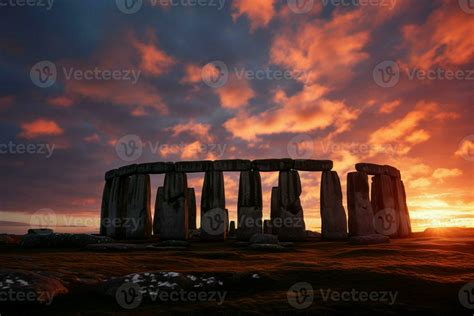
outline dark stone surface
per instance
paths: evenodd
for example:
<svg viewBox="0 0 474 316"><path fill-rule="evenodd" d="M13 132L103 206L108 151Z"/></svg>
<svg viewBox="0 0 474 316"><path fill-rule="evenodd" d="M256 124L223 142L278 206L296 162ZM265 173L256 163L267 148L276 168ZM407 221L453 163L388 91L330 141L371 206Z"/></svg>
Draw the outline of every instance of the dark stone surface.
<svg viewBox="0 0 474 316"><path fill-rule="evenodd" d="M166 173L164 184L164 197L163 206L161 210L161 216L160 239L163 240L186 240L188 237L188 196L187 177L185 173L178 172Z"/></svg>
<svg viewBox="0 0 474 316"><path fill-rule="evenodd" d="M162 223L162 217L163 211L162 211L164 200L164 188L162 187L158 187L155 202L154 220L153 225L153 233L157 236L160 232L161 227Z"/></svg>
<svg viewBox="0 0 474 316"><path fill-rule="evenodd" d="M295 170L304 171L328 171L332 170L333 166L333 161L329 160L322 160L302 159L296 159L298 160L294 160L294 168Z"/></svg>
<svg viewBox="0 0 474 316"><path fill-rule="evenodd" d="M281 171L279 175L279 201L281 221L274 224L279 227L278 236L279 240L284 241L304 241L306 238L306 233L303 210L300 199L301 191L301 184L298 172L295 170L290 170L288 171Z"/></svg>
<svg viewBox="0 0 474 316"><path fill-rule="evenodd" d="M90 244L113 243L115 241L108 237L85 234L62 234L52 233L54 234L42 235L30 234L26 235L21 239L20 246L24 248L81 248L86 246Z"/></svg>
<svg viewBox="0 0 474 316"><path fill-rule="evenodd" d="M127 239L141 239L150 238L152 234L152 221L150 205L151 201L150 175L139 174L141 175L134 175L130 177L128 188L127 207L127 211L126 222L124 223L125 237Z"/></svg>
<svg viewBox="0 0 474 316"><path fill-rule="evenodd" d="M211 171L213 170L213 162L211 161L183 161L181 162L176 162L175 165L175 170L176 172L189 173L195 173Z"/></svg>
<svg viewBox="0 0 474 316"><path fill-rule="evenodd" d="M354 236L350 237L349 242L350 244L357 245L365 245L378 244L389 243L391 239L387 236L376 234L371 235L359 236Z"/></svg>
<svg viewBox="0 0 474 316"><path fill-rule="evenodd" d="M194 188L188 188L188 227L191 231L196 229L196 216L197 212L196 203L195 191Z"/></svg>
<svg viewBox="0 0 474 316"><path fill-rule="evenodd" d="M109 171L108 170L105 174L105 181L107 181L112 179L117 176L118 172L117 168Z"/></svg>
<svg viewBox="0 0 474 316"><path fill-rule="evenodd" d="M252 169L252 162L249 160L234 159L230 160L217 160L213 162L213 170L216 171L230 171L228 172L237 171L247 171Z"/></svg>
<svg viewBox="0 0 474 316"><path fill-rule="evenodd" d="M168 172L173 172L174 170L174 163L172 162L158 162L154 163L149 163L139 164L137 167L137 173L142 174L164 174Z"/></svg>
<svg viewBox="0 0 474 316"><path fill-rule="evenodd" d="M101 209L101 219L100 230L100 234L105 236L107 235L107 231L106 222L109 218L109 203L112 186L112 178L108 180L107 180L104 186L102 198Z"/></svg>
<svg viewBox="0 0 474 316"><path fill-rule="evenodd" d="M16 300L11 300L7 294L4 298L7 300L2 300L2 305L13 304L28 304L51 305L54 299L60 295L67 294L68 290L63 284L62 282L55 278L28 271L20 270L14 270L0 269L0 290L5 293L11 292L16 294L15 295ZM18 299L21 296L29 299L27 301Z"/></svg>
<svg viewBox="0 0 474 316"><path fill-rule="evenodd" d="M245 241L249 239L255 234L262 234L262 215L263 217L262 208L263 203L262 200L262 190L260 173L257 171L242 171L240 175L238 199L238 220L237 239Z"/></svg>
<svg viewBox="0 0 474 316"><path fill-rule="evenodd" d="M271 212L270 216L271 226L271 230L272 234L277 235L278 235L279 231L279 228L277 224L281 221L281 212L279 198L280 192L279 194L279 189L278 187L274 187L272 188L271 197Z"/></svg>
<svg viewBox="0 0 474 316"><path fill-rule="evenodd" d="M381 165L369 163L359 163L355 166L357 171L364 172L368 174L369 175L387 175L392 177L401 178L401 174L400 172L397 168L387 165Z"/></svg>
<svg viewBox="0 0 474 316"><path fill-rule="evenodd" d="M352 172L347 175L347 196L348 212L349 234L351 236L362 236L375 234L373 210L369 197L369 190L368 177L365 172Z"/></svg>
<svg viewBox="0 0 474 316"><path fill-rule="evenodd" d="M272 225L271 220L264 220L263 225L263 233L266 234L273 234L272 229Z"/></svg>
<svg viewBox="0 0 474 316"><path fill-rule="evenodd" d="M217 171L205 172L205 174L201 198L201 239L206 240L225 240L227 236L227 228L228 218L226 214L225 199L224 177L223 172Z"/></svg>
<svg viewBox="0 0 474 316"><path fill-rule="evenodd" d="M46 235L52 234L55 232L51 229L45 228L42 228L38 229L28 229L28 234Z"/></svg>
<svg viewBox="0 0 474 316"><path fill-rule="evenodd" d="M128 193L129 177L124 176L122 177L117 177L112 180L109 199L108 206L107 218L102 218L101 228L102 226L102 232L106 232L106 236L113 238L121 239L125 238L125 231L122 224L125 224L125 220L127 212L127 197Z"/></svg>
<svg viewBox="0 0 474 316"><path fill-rule="evenodd" d="M394 192L395 204L395 208L399 216L399 227L398 231L399 231L398 237L403 238L410 237L412 230L411 225L411 221L407 204L406 198L406 194L404 184L400 178L392 178L392 183Z"/></svg>
<svg viewBox="0 0 474 316"><path fill-rule="evenodd" d="M253 244L278 244L278 240L277 236L268 234L254 234L250 239L250 243Z"/></svg>
<svg viewBox="0 0 474 316"><path fill-rule="evenodd" d="M137 172L138 165L134 164L132 165L130 165L122 167L117 170L117 176L121 177L124 176L130 176L136 174Z"/></svg>
<svg viewBox="0 0 474 316"><path fill-rule="evenodd" d="M256 160L252 161L253 169L263 172L273 172L278 171L289 170L294 168L294 162L293 160L288 158L283 158L285 159L270 159Z"/></svg>
<svg viewBox="0 0 474 316"><path fill-rule="evenodd" d="M343 199L340 180L336 171L324 171L322 175L320 194L320 209L322 229L322 235L325 240L343 240L347 239L347 220L345 210L342 203Z"/></svg>

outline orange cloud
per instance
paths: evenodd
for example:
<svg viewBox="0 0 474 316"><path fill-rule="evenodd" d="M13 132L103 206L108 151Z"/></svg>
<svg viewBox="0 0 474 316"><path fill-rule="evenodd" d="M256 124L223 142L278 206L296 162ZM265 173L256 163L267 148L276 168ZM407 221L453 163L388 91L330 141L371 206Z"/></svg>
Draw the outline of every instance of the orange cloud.
<svg viewBox="0 0 474 316"><path fill-rule="evenodd" d="M192 64L188 64L185 68L185 76L181 79L180 83L189 83L193 84L194 83L198 83L202 81L202 68L196 65Z"/></svg>
<svg viewBox="0 0 474 316"><path fill-rule="evenodd" d="M321 79L327 79L333 82L339 82L349 79L352 75L352 68L358 63L368 58L368 54L363 51L369 40L369 31L360 27L354 22L363 19L363 10L357 10L345 13L336 13L331 21L316 19L310 22L303 23L295 28L289 27L277 33L273 41L270 53L272 63L285 67L298 72L302 71L306 72L306 79L311 83Z"/></svg>
<svg viewBox="0 0 474 316"><path fill-rule="evenodd" d="M455 177L459 176L463 174L462 170L461 170L457 168L453 169L439 168L433 172L433 178L440 180L442 180L449 177Z"/></svg>
<svg viewBox="0 0 474 316"><path fill-rule="evenodd" d="M354 120L358 117L358 111L351 109L342 102L332 101L319 98L327 89L318 85L312 85L310 86L305 86L303 90L292 97L288 97L280 92L276 92L275 100L280 103L279 108L268 110L259 114L252 116L242 111L235 117L224 123L224 127L235 136L248 141L255 141L259 135L266 135L282 133L299 133L317 130L323 130L333 126L333 133L342 133L350 128L350 122Z"/></svg>
<svg viewBox="0 0 474 316"><path fill-rule="evenodd" d="M231 75L227 83L222 87L215 90L219 97L222 107L230 109L236 109L247 105L250 99L251 99L255 96L254 92L247 81L243 79L237 79L235 76Z"/></svg>
<svg viewBox="0 0 474 316"><path fill-rule="evenodd" d="M68 107L72 106L74 102L71 98L64 96L58 96L56 97L51 97L47 99L47 103L54 106L63 107Z"/></svg>
<svg viewBox="0 0 474 316"><path fill-rule="evenodd" d="M275 15L275 0L234 0L232 6L233 11L232 16L234 22L243 15L245 15L249 18L250 22L250 28L252 32L261 27L266 27Z"/></svg>
<svg viewBox="0 0 474 316"><path fill-rule="evenodd" d="M63 134L63 129L55 122L51 120L43 119L38 119L28 123L21 124L22 132L18 135L23 138L30 139L35 138L43 136L55 136Z"/></svg>
<svg viewBox="0 0 474 316"><path fill-rule="evenodd" d="M466 140L464 141L463 141L459 148L455 153L454 155L461 158L472 157L474 157L474 140Z"/></svg>
<svg viewBox="0 0 474 316"><path fill-rule="evenodd" d="M175 125L166 130L172 130L174 138L184 133L196 136L197 138L206 142L214 142L214 136L210 135L210 131L211 125L207 124L199 123L194 120L190 120L189 122Z"/></svg>
<svg viewBox="0 0 474 316"><path fill-rule="evenodd" d="M382 105L379 110L379 112L385 114L389 114L393 112L396 108L398 108L401 104L400 100L396 100L391 102L390 102L382 104Z"/></svg>
<svg viewBox="0 0 474 316"><path fill-rule="evenodd" d="M430 15L425 23L420 25L408 25L403 28L403 35L410 51L409 62L411 65L425 69L428 69L435 65L439 65L443 66L450 65L462 65L471 62L474 55L474 36L471 35L474 28L474 19L460 9L456 1L444 0L441 6Z"/></svg>
<svg viewBox="0 0 474 316"><path fill-rule="evenodd" d="M134 38L132 38L132 45L137 49L139 53L141 58L140 69L147 74L155 76L159 76L169 71L171 67L175 65L176 61L173 57L167 54L156 45L152 42L146 43L141 42Z"/></svg>

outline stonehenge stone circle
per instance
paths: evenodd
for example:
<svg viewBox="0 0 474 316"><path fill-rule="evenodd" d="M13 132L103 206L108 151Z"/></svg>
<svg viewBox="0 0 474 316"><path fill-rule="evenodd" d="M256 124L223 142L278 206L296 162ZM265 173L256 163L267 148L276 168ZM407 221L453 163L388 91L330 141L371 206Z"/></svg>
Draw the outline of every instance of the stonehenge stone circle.
<svg viewBox="0 0 474 316"><path fill-rule="evenodd" d="M232 229L238 239L247 241L255 234L273 234L281 241L301 241L306 239L306 226L300 198L302 191L299 171L310 172L322 172L320 192L320 203L322 238L328 240L345 240L349 237L373 238L378 234L393 238L402 238L411 236L411 225L405 190L400 171L393 166L368 163L359 163L355 165L356 172L347 173L347 217L344 209L341 185L337 172L332 171L333 162L329 160L293 159L284 158L255 160L235 159L207 161L159 162L129 165L105 172L105 183L102 196L100 234L117 239L138 239L149 238L152 232L163 240L187 240L190 230L196 230L196 199L194 189L187 186L187 173L204 173L204 178L201 199L201 215L200 236L202 240L221 241L226 240L229 229L229 216L225 201L224 172L240 172L237 212L237 222ZM270 219L263 219L261 172L279 172L278 186L272 188L271 199ZM151 197L150 175L165 174L164 184L157 188L153 223L151 219L150 201ZM369 197L369 175L372 188Z"/></svg>

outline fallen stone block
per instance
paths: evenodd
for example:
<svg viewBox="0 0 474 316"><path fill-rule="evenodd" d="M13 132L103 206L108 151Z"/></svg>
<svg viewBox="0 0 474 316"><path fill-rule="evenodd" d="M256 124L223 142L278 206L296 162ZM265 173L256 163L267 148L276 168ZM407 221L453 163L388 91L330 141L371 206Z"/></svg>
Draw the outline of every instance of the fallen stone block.
<svg viewBox="0 0 474 316"><path fill-rule="evenodd" d="M43 228L39 229L28 229L28 234L43 235L47 235L52 234L55 232L51 229Z"/></svg>
<svg viewBox="0 0 474 316"><path fill-rule="evenodd" d="M389 243L391 239L387 236L382 235L378 234L372 234L374 235L358 236L353 236L349 238L349 243L353 245L365 245L378 244Z"/></svg>
<svg viewBox="0 0 474 316"><path fill-rule="evenodd" d="M31 234L25 235L21 240L19 245L23 248L82 248L90 244L114 243L114 240L108 237L85 234L60 234L54 233L45 235Z"/></svg>
<svg viewBox="0 0 474 316"><path fill-rule="evenodd" d="M296 159L298 160L294 160L294 169L300 171L312 171L316 172L321 171L328 171L332 170L333 166L333 161L327 160L322 160L302 159Z"/></svg>
<svg viewBox="0 0 474 316"><path fill-rule="evenodd" d="M290 170L294 168L294 161L291 159L285 158L287 159L272 159L256 160L252 161L253 170L254 169L263 172L272 172L279 171Z"/></svg>
<svg viewBox="0 0 474 316"><path fill-rule="evenodd" d="M278 244L278 240L277 236L268 234L253 234L255 235L251 236L250 241L251 244Z"/></svg>
<svg viewBox="0 0 474 316"><path fill-rule="evenodd" d="M213 162L213 170L216 171L232 172L233 171L248 171L252 169L252 162L249 160L234 159L232 160L217 160Z"/></svg>

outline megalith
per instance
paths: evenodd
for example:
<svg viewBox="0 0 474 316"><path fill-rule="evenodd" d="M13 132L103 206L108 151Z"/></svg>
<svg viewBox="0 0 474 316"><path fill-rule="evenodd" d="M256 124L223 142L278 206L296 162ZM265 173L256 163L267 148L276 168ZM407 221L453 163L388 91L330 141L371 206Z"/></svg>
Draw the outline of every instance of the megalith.
<svg viewBox="0 0 474 316"><path fill-rule="evenodd" d="M300 199L301 191L301 184L299 175L296 170L289 170L285 171L280 171L279 178L279 195L280 213L282 224L279 230L278 236L280 241L300 241L306 239L306 234L303 210Z"/></svg>
<svg viewBox="0 0 474 316"><path fill-rule="evenodd" d="M138 239L149 238L152 233L152 222L150 204L151 197L150 186L150 175L139 174L130 176L128 188L127 203L127 214L125 222L123 223L125 232L126 239Z"/></svg>
<svg viewBox="0 0 474 316"><path fill-rule="evenodd" d="M399 215L396 209L395 204L394 191L391 177L387 175L377 175L372 178L371 202L374 215L374 225L377 233L395 238L398 237L399 225Z"/></svg>
<svg viewBox="0 0 474 316"><path fill-rule="evenodd" d="M237 239L245 241L250 239L255 234L262 234L262 207L263 209L261 180L260 173L254 170L249 171L242 171L240 175L238 201L238 220Z"/></svg>
<svg viewBox="0 0 474 316"><path fill-rule="evenodd" d="M196 201L195 192L194 188L188 188L188 228L194 230L196 229Z"/></svg>
<svg viewBox="0 0 474 316"><path fill-rule="evenodd" d="M106 236L107 234L107 226L110 220L109 215L109 202L111 191L112 186L113 178L110 179L106 180L104 187L102 198L101 211L101 212L100 235Z"/></svg>
<svg viewBox="0 0 474 316"><path fill-rule="evenodd" d="M188 201L187 197L188 193L187 182L187 177L185 173L179 172L169 172L165 176L163 191L164 197L163 207L161 210L161 215L160 240L186 240L188 237Z"/></svg>
<svg viewBox="0 0 474 316"><path fill-rule="evenodd" d="M117 239L121 239L125 238L125 232L123 226L125 219L127 215L127 201L129 180L129 176L122 176L113 178L110 191L108 206L108 220L105 224L106 236Z"/></svg>
<svg viewBox="0 0 474 316"><path fill-rule="evenodd" d="M340 180L336 171L324 171L322 174L320 194L320 207L322 230L322 238L328 240L343 240L347 239L347 220L345 210L343 206L343 198Z"/></svg>
<svg viewBox="0 0 474 316"><path fill-rule="evenodd" d="M399 216L399 222L398 237L403 238L410 237L412 230L411 226L411 222L409 212L406 200L406 194L404 185L403 181L399 178L392 178L393 187L394 191L395 203L395 208Z"/></svg>
<svg viewBox="0 0 474 316"><path fill-rule="evenodd" d="M157 190L156 198L155 203L155 208L153 226L153 231L154 235L159 235L163 220L162 216L163 216L164 193L164 188L160 186Z"/></svg>
<svg viewBox="0 0 474 316"><path fill-rule="evenodd" d="M280 199L279 195L280 195L278 187L273 187L271 193L271 208L270 221L271 233L275 235L279 235L279 229L282 225L281 220L281 212L279 200Z"/></svg>
<svg viewBox="0 0 474 316"><path fill-rule="evenodd" d="M364 172L352 172L347 174L347 199L348 213L349 235L352 236L366 236L375 234L374 223L374 216L371 203L369 197L369 190L368 175Z"/></svg>
<svg viewBox="0 0 474 316"><path fill-rule="evenodd" d="M201 198L201 238L204 240L225 240L227 236L228 216L226 212L225 201L224 179L223 172L219 171L207 171L205 174Z"/></svg>

